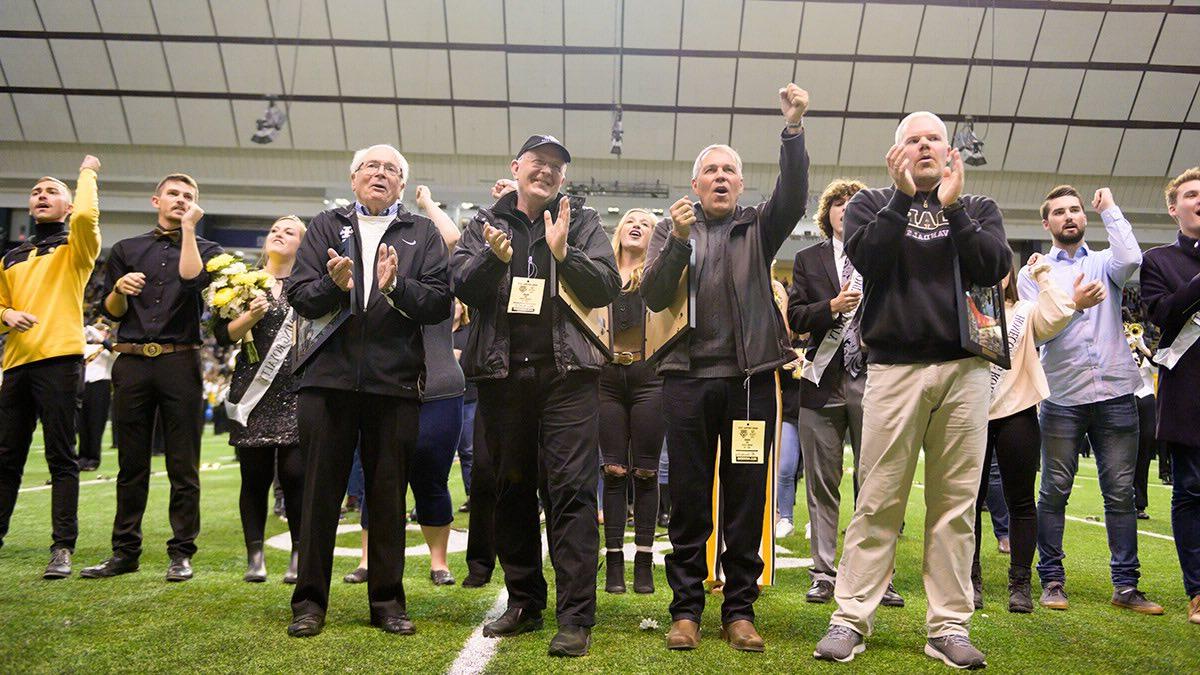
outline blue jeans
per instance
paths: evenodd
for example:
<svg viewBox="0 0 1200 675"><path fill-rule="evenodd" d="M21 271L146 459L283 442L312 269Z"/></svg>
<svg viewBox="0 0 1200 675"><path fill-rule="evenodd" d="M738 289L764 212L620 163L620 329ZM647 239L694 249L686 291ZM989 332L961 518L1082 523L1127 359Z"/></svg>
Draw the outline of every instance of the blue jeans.
<svg viewBox="0 0 1200 675"><path fill-rule="evenodd" d="M457 445L457 452L459 459L465 494L469 497L471 493L473 460L474 452L474 423L477 404L477 400L463 403L462 426Z"/></svg>
<svg viewBox="0 0 1200 675"><path fill-rule="evenodd" d="M777 506L779 517L783 519L793 520L794 505L796 496L797 472L800 461L800 446L797 426L795 422L783 421L779 446L779 465L777 477Z"/></svg>
<svg viewBox="0 0 1200 675"><path fill-rule="evenodd" d="M1115 588L1136 586L1139 576L1134 480L1138 449L1138 416L1135 397L1131 394L1104 401L1074 406L1064 406L1045 401L1041 404L1040 419L1042 442L1042 473L1038 504L1038 573L1043 586L1052 581L1065 582L1063 542L1065 511L1078 465L1078 450L1085 435L1089 441L1097 465L1110 553L1111 578Z"/></svg>
<svg viewBox="0 0 1200 675"><path fill-rule="evenodd" d="M985 466L985 471L988 471L989 486L986 501L993 526L995 536L998 540L1009 536L1009 511L1005 500L1002 479L997 458L994 454L989 468Z"/></svg>
<svg viewBox="0 0 1200 675"><path fill-rule="evenodd" d="M362 467L359 449L356 447L352 464L351 472L348 480L347 495L359 498L361 503L365 502L365 485L364 472Z"/></svg>
<svg viewBox="0 0 1200 675"><path fill-rule="evenodd" d="M1170 446L1172 457L1173 488L1172 493L1172 527L1179 559L1183 575L1184 587L1189 599L1200 593L1200 447L1163 442Z"/></svg>

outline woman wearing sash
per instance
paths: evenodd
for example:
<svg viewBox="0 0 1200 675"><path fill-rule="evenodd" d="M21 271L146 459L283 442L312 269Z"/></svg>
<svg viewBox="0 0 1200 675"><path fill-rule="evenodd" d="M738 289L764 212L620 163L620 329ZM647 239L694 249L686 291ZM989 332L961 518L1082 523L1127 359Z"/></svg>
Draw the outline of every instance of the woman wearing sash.
<svg viewBox="0 0 1200 675"><path fill-rule="evenodd" d="M1035 501L1035 479L1040 463L1040 431L1036 405L1050 394L1038 352L1038 346L1054 337L1068 325L1076 312L1096 304L1100 300L1077 281L1073 300L1050 279L1050 265L1036 252L1026 263L1040 290L1036 302L1018 300L1015 266L1002 282L1011 366L1007 371L993 364L991 375L992 400L990 405L986 455L983 466L990 466L993 454L997 458L1010 519L1009 612L1028 613L1033 611L1030 581L1032 560L1037 538L1037 517ZM982 474L976 508L974 557L972 575L976 610L982 607L982 579L980 563L981 509L986 499L989 478L986 469Z"/></svg>
<svg viewBox="0 0 1200 675"><path fill-rule="evenodd" d="M600 445L604 490L603 499L604 535L606 551L606 592L625 593L623 544L625 535L628 489L632 478L634 505L634 592L653 593L652 550L658 504L658 463L664 435L662 408L662 380L644 359L643 347L645 306L638 290L648 244L657 219L650 211L634 208L623 215L612 237L614 254L622 279L621 293L611 306L614 361L604 366L600 378Z"/></svg>
<svg viewBox="0 0 1200 675"><path fill-rule="evenodd" d="M248 310L233 320L217 319L213 329L218 345L234 345L251 332L260 361L251 364L244 349L238 354L226 405L232 423L229 441L236 449L242 480L239 505L247 555L247 569L243 579L248 582L264 582L267 577L263 548L269 493L277 468L287 506L292 555L284 583L295 584L301 518L300 509L305 464L299 446L297 403L292 374L293 313L283 292L284 281L290 274L307 226L298 217L291 215L275 220L264 241L265 270L276 279L271 291L253 300Z"/></svg>

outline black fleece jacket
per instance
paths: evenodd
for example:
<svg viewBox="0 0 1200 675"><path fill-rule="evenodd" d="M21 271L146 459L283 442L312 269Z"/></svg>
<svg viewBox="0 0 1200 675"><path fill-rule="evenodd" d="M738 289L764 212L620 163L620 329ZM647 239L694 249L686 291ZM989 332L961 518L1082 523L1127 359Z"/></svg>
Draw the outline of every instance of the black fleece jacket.
<svg viewBox="0 0 1200 675"><path fill-rule="evenodd" d="M945 362L972 356L961 347L954 271L956 258L965 284L993 285L1000 282L1012 265L1012 256L1007 244L1001 213L993 199L967 194L960 198L963 207L944 215L935 190L912 197L892 187L860 190L849 202L844 219L845 251L864 281L860 334L868 349L868 362L888 364Z"/></svg>
<svg viewBox="0 0 1200 675"><path fill-rule="evenodd" d="M398 257L397 280L394 290L385 297L373 284L365 310L359 309L337 328L300 371L298 388L317 387L413 398L418 398L418 381L425 367L421 325L436 324L450 317L453 304L449 284L446 246L432 221L401 208L383 235L381 243L394 247ZM328 248L346 255L345 240L353 236L356 250L362 250L356 214L352 206L323 212L313 218L297 254L295 265L285 287L289 303L302 316L313 320L350 305L351 293L339 289L327 272ZM364 274L375 274L375 251L364 257L372 261L368 266L355 259L353 278L355 289L364 288Z"/></svg>

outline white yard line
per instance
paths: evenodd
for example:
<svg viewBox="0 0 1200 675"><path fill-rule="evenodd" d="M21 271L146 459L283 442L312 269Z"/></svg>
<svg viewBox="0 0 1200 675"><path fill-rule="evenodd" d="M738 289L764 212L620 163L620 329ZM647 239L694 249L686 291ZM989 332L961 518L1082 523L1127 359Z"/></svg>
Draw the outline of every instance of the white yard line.
<svg viewBox="0 0 1200 675"><path fill-rule="evenodd" d="M229 464L222 464L214 466L206 464L201 466L200 472L225 470L240 467L237 462ZM115 476L82 481L78 484L82 487L91 485L115 483L116 477ZM44 484L19 489L20 493L49 490L52 488L52 485ZM163 477L168 475L166 471L152 472L151 477Z"/></svg>
<svg viewBox="0 0 1200 675"><path fill-rule="evenodd" d="M502 589L483 620L475 629L465 643L457 658L450 666L446 672L450 675L476 675L484 672L494 655L498 646L499 638L489 638L482 636L483 626L499 617L507 607L508 594L506 589Z"/></svg>
<svg viewBox="0 0 1200 675"><path fill-rule="evenodd" d="M1068 520L1103 527L1106 525L1102 519L1096 520L1067 515L1063 516ZM1138 529L1137 531L1139 535L1160 539L1172 542L1175 542L1174 537L1153 532L1146 531ZM923 483L914 482L913 486L918 488L925 489Z"/></svg>

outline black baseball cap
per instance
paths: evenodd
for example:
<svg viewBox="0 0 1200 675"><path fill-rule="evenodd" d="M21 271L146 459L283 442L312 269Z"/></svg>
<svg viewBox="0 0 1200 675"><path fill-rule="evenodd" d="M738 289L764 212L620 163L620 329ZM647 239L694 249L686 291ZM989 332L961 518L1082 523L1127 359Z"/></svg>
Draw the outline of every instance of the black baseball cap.
<svg viewBox="0 0 1200 675"><path fill-rule="evenodd" d="M571 157L569 152L563 144L556 138L550 135L533 135L528 138L516 154L514 159L520 158L524 154L529 151L542 146L551 145L561 151L567 163L571 163Z"/></svg>

